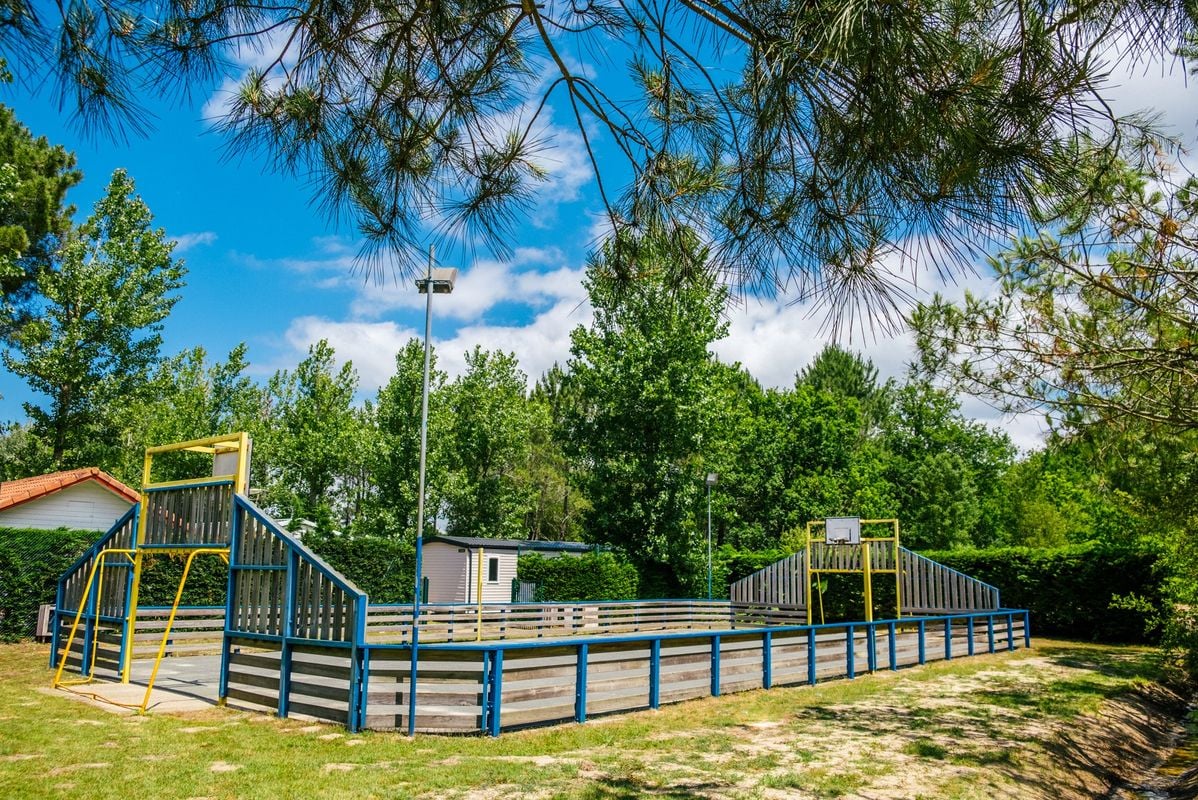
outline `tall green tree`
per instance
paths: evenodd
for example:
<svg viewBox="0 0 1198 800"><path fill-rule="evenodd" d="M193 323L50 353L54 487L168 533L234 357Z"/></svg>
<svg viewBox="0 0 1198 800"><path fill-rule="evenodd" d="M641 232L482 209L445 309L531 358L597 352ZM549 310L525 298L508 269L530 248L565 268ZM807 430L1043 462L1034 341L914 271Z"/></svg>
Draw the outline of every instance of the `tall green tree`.
<svg viewBox="0 0 1198 800"><path fill-rule="evenodd" d="M7 368L22 378L43 400L24 404L33 433L48 443L53 467L64 468L108 461L112 449L121 445L116 417L120 408L145 396L150 375L160 359L161 326L179 297L185 271L182 261L171 256L174 245L161 229L152 228L153 214L136 194L133 182L123 170L117 170L90 217L66 236L49 263L39 268L36 277L41 298L36 317L8 317L15 326L10 348L2 357Z"/></svg>
<svg viewBox="0 0 1198 800"><path fill-rule="evenodd" d="M796 385L807 385L818 391L856 400L862 412L863 421L867 427L875 426L886 413L892 387L889 383L878 384L878 369L872 362L858 354L852 353L834 344L828 344L796 377Z"/></svg>
<svg viewBox="0 0 1198 800"><path fill-rule="evenodd" d="M222 125L234 149L258 148L281 170L314 176L323 205L353 214L368 239L393 254L424 252L412 245L432 218L503 253L546 171L547 119L557 108L586 146L612 220L621 227L703 227L716 243L710 256L748 284L778 285L794 278L837 299L828 306L835 318L860 307L845 297L863 296L876 307L895 302L888 260L932 240L947 262L971 257L981 241L1019 225L1035 199L1036 182L1062 187L1075 177L1064 142L1087 126L1123 134L1102 94L1110 84L1102 53L1121 63L1173 52L1193 29L1193 9L1185 3L1046 3L1029 0L924 0L908 3L681 0L661 3L491 4L457 0L430 5L368 0L293 5L232 0L115 7L105 0L81 0L46 10L30 0L12 0L2 18L4 51L32 82L46 78L37 68L50 64L61 97L90 130L117 120L134 129L144 126L143 92L174 92L210 78L243 47L268 54L268 64L245 75ZM570 54L597 50L608 60L625 60L639 91L630 97L624 70L580 66Z"/></svg>
<svg viewBox="0 0 1198 800"><path fill-rule="evenodd" d="M309 347L307 356L293 370L277 372L270 380L267 389L276 423L265 442L256 443L255 458L264 458L271 477L267 490L268 502L292 518L304 518L314 521L321 532L328 532L341 515L341 497L335 492L360 456L359 418L354 412L353 403L359 377L349 361L337 368L334 349L323 339Z"/></svg>
<svg viewBox="0 0 1198 800"><path fill-rule="evenodd" d="M266 426L266 399L262 389L246 373L249 366L246 344L242 343L233 348L224 361L211 361L203 347L197 347L161 361L148 381L147 390L138 401L122 405L117 413L124 444L116 464L103 466L133 486L141 482L143 449L147 447L245 430L256 440ZM173 454L156 460L156 480L195 478L198 470L210 466L200 457L189 459L190 454Z"/></svg>
<svg viewBox="0 0 1198 800"><path fill-rule="evenodd" d="M686 269L704 263L705 251L691 235L678 242L656 237L634 242L622 237L608 243L588 268L586 286L595 317L591 325L573 330L569 367L579 398L568 424L571 452L584 464L584 491L592 505L585 522L590 538L624 548L642 570L643 591L698 591L703 571L695 514L702 492L701 436L706 388L712 376L714 359L708 347L727 333L722 314L726 295L702 269ZM621 274L636 276L629 284L616 276Z"/></svg>
<svg viewBox="0 0 1198 800"><path fill-rule="evenodd" d="M82 175L75 167L75 156L60 146L52 145L43 137L35 137L17 118L10 108L0 105L0 299L12 315L14 306L29 301L36 272L49 263L54 249L69 229L74 208L64 204L66 192L81 180Z"/></svg>
<svg viewBox="0 0 1198 800"><path fill-rule="evenodd" d="M369 471L373 486L356 530L380 536L414 538L417 522L418 479L423 381L423 344L413 337L396 353L396 372L379 391L373 410L373 429L367 445ZM429 449L426 470L426 516L431 527L433 520L433 511L440 509L446 481L445 450L449 430L445 392L446 374L438 368L435 350L430 353Z"/></svg>
<svg viewBox="0 0 1198 800"><path fill-rule="evenodd" d="M531 486L535 500L526 517L525 527L527 538L566 541L577 541L583 536L583 518L590 506L578 485L585 482L579 470L579 466L566 452L567 423L579 400L577 390L568 373L556 363L537 381L529 398L532 424L530 430L531 454L521 479Z"/></svg>
<svg viewBox="0 0 1198 800"><path fill-rule="evenodd" d="M466 357L466 371L447 387L445 394L452 418L452 427L447 436L445 501L447 508L449 532L462 535L519 538L524 532L524 522L534 502L532 487L521 476L527 469L532 453L530 435L534 427L544 428L544 420L532 421L534 408L527 400L527 376L519 369L515 354L483 350L477 346Z"/></svg>
<svg viewBox="0 0 1198 800"><path fill-rule="evenodd" d="M984 397L1008 411L1042 411L1064 431L1095 423L1105 426L1139 425L1141 421L1174 431L1198 429L1198 179L1177 182L1161 170L1137 167L1090 152L1079 152L1079 169L1095 187L1091 203L1050 196L1037 233L1017 240L989 261L997 279L996 291L986 298L968 294L960 304L938 296L913 316L924 372L941 377L955 389Z"/></svg>
<svg viewBox="0 0 1198 800"><path fill-rule="evenodd" d="M897 499L895 514L902 521L905 541L908 547L941 549L972 544L987 544L996 537L993 531L982 526L994 522L988 511L1002 484L1002 477L1016 454L1008 436L962 417L957 399L919 379L909 381L896 391L894 408L883 422L880 439L887 460L885 475Z"/></svg>

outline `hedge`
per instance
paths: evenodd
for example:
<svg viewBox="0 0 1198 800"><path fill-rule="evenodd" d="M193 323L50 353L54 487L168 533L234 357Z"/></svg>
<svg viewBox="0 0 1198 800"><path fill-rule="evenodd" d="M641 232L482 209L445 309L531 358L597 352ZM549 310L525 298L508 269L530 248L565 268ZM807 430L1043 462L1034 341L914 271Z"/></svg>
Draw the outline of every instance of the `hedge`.
<svg viewBox="0 0 1198 800"><path fill-rule="evenodd" d="M52 530L0 528L0 639L10 641L35 634L38 605L55 601L58 579L74 561L102 536L102 532L61 528ZM139 594L139 604L145 606L168 605L173 602L186 557L150 554L145 557ZM195 559L182 600L183 605L224 605L228 572L224 561L206 554Z"/></svg>
<svg viewBox="0 0 1198 800"><path fill-rule="evenodd" d="M413 593L415 553L413 543L376 536L342 537L310 537L305 538L305 544L329 564L367 593L371 603L411 603Z"/></svg>
<svg viewBox="0 0 1198 800"><path fill-rule="evenodd" d="M10 641L34 635L38 608L41 603L54 603L58 577L101 535L94 531L73 530L64 528L51 530L0 528L0 640Z"/></svg>
<svg viewBox="0 0 1198 800"><path fill-rule="evenodd" d="M533 582L538 585L536 596L538 600L567 602L636 599L638 589L638 575L634 566L611 552L599 552L573 556L544 557L537 552L520 555L517 571L518 580Z"/></svg>
<svg viewBox="0 0 1198 800"><path fill-rule="evenodd" d="M1138 643L1155 641L1154 621L1165 604L1165 575L1159 564L1159 554L1149 549L1111 546L1094 543L1049 549L1011 548L925 552L924 556L999 588L1003 606L1030 610L1032 632L1092 641ZM1134 597L1141 602L1120 604L1119 599Z"/></svg>

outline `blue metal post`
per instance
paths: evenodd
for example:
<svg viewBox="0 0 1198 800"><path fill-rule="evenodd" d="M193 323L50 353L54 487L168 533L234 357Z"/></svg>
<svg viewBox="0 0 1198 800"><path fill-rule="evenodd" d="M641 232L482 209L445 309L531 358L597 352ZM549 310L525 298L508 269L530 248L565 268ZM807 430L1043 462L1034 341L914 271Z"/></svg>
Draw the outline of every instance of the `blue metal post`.
<svg viewBox="0 0 1198 800"><path fill-rule="evenodd" d="M233 517L230 535L229 567L228 571L226 595L226 605L218 691L218 701L223 703L227 699L228 690L233 627L237 617L236 594L236 574L239 564L238 556L245 511L242 507L240 498L235 494L232 512Z"/></svg>
<svg viewBox="0 0 1198 800"><path fill-rule="evenodd" d="M361 655L360 680L361 687L359 692L358 715L358 730L363 730L366 726L366 721L368 705L368 700L370 665L370 647L360 646L359 651Z"/></svg>
<svg viewBox="0 0 1198 800"><path fill-rule="evenodd" d="M808 683L811 685L815 685L817 681L816 658L816 648L815 629L810 627L807 630L808 635L807 642L807 649Z"/></svg>
<svg viewBox="0 0 1198 800"><path fill-rule="evenodd" d="M416 568L416 574L412 613L409 677L408 735L413 737L415 732L416 702L416 695L418 663L419 614L421 595L422 545L422 535L418 528L415 546Z"/></svg>
<svg viewBox="0 0 1198 800"><path fill-rule="evenodd" d="M97 575L88 598L85 627L83 647L80 664L82 677L90 677L93 666L92 659L93 649L92 642L94 637L98 635L98 621L96 612L98 591L96 591L97 585L102 581L103 563L101 562L97 568ZM99 561L100 557L98 550L94 557Z"/></svg>
<svg viewBox="0 0 1198 800"><path fill-rule="evenodd" d="M975 653L975 633L974 635L975 618L972 614L967 617L967 652L969 656L973 656Z"/></svg>
<svg viewBox="0 0 1198 800"><path fill-rule="evenodd" d="M867 625L867 634L866 638L868 651L867 654L867 664L868 670L871 674L876 671L876 623L871 623Z"/></svg>
<svg viewBox="0 0 1198 800"><path fill-rule="evenodd" d="M661 643L661 639L653 639L650 644L649 708L658 709L660 704L660 677L661 665L660 661Z"/></svg>
<svg viewBox="0 0 1198 800"><path fill-rule="evenodd" d="M846 631L846 660L847 676L850 680L855 678L855 629L853 625L848 625Z"/></svg>
<svg viewBox="0 0 1198 800"><path fill-rule="evenodd" d="M365 728L367 710L369 702L368 692L369 687L370 649L366 643L366 627L368 611L368 598L364 593L358 595L354 604L355 614L355 645L361 654L360 677L360 687L358 701L359 730Z"/></svg>
<svg viewBox="0 0 1198 800"><path fill-rule="evenodd" d="M1008 650L1012 652L1015 648L1013 634L1013 620L1014 616L1011 612L1006 615L1007 621L1007 630Z"/></svg>
<svg viewBox="0 0 1198 800"><path fill-rule="evenodd" d="M714 698L720 696L720 651L721 637L716 635L711 638L711 694Z"/></svg>
<svg viewBox="0 0 1198 800"><path fill-rule="evenodd" d="M285 590L282 631L283 639L281 644L278 709L278 716L284 718L288 716L290 687L292 670L292 655L291 638L295 636L294 613L294 597L296 590L295 581L298 573L299 555L295 549L288 547L287 570L285 577Z"/></svg>
<svg viewBox="0 0 1198 800"><path fill-rule="evenodd" d="M358 716L360 697L360 690L361 668L358 645L354 644L350 650L350 671L347 716L347 728L351 734L358 732Z"/></svg>
<svg viewBox="0 0 1198 800"><path fill-rule="evenodd" d="M1024 611L1024 642L1025 648L1031 648L1030 620L1030 611Z"/></svg>
<svg viewBox="0 0 1198 800"><path fill-rule="evenodd" d="M987 620L988 649L990 653L995 653L995 640L994 619L993 614L988 614Z"/></svg>
<svg viewBox="0 0 1198 800"><path fill-rule="evenodd" d="M576 669L575 714L575 721L583 724L586 720L588 659L589 653L589 644L584 643L577 645Z"/></svg>
<svg viewBox="0 0 1198 800"><path fill-rule="evenodd" d="M60 613L63 603L62 595L63 591L62 580L57 583L56 591L55 604L52 615L52 619L50 660L49 667L52 669L56 668L58 663L58 653L60 642L60 630L61 626Z"/></svg>
<svg viewBox="0 0 1198 800"><path fill-rule="evenodd" d="M498 736L501 728L501 707L503 660L503 649L497 649L494 654L491 678L492 685L491 692L491 711L489 717L490 728L489 732L491 736Z"/></svg>
<svg viewBox="0 0 1198 800"><path fill-rule="evenodd" d="M926 663L926 621L921 618L918 622L918 662L921 666Z"/></svg>
<svg viewBox="0 0 1198 800"><path fill-rule="evenodd" d="M762 684L764 689L768 689L772 687L772 632L768 630L763 632L762 647L762 656L763 660L762 667Z"/></svg>
<svg viewBox="0 0 1198 800"><path fill-rule="evenodd" d="M486 734L489 730L489 724L490 700L489 696L490 686L490 672L493 655L493 651L482 651L482 658L481 694L480 705L480 731Z"/></svg>
<svg viewBox="0 0 1198 800"><path fill-rule="evenodd" d="M897 631L896 625L893 621L888 624L888 646L889 668L893 671L898 669L897 660L896 639Z"/></svg>
<svg viewBox="0 0 1198 800"><path fill-rule="evenodd" d="M944 622L944 634L945 652L944 656L945 660L952 660L952 622L951 618L946 618Z"/></svg>

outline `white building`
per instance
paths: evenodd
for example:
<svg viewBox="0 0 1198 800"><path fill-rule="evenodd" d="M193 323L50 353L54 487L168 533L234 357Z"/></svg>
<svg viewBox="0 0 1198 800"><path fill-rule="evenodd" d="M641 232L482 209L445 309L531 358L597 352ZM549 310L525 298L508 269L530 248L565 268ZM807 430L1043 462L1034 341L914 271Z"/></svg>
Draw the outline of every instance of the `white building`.
<svg viewBox="0 0 1198 800"><path fill-rule="evenodd" d="M73 529L105 531L134 504L139 501L139 493L96 467L89 467L0 483L0 527L50 529L64 527Z"/></svg>
<svg viewBox="0 0 1198 800"><path fill-rule="evenodd" d="M476 603L479 599L479 579L481 575L481 600L485 603L507 603L512 601L513 580L517 577L517 561L521 554L535 552L547 557L562 555L578 555L596 550L596 546L577 542L531 541L437 535L423 538L422 573L427 583L427 595L423 600L430 603Z"/></svg>

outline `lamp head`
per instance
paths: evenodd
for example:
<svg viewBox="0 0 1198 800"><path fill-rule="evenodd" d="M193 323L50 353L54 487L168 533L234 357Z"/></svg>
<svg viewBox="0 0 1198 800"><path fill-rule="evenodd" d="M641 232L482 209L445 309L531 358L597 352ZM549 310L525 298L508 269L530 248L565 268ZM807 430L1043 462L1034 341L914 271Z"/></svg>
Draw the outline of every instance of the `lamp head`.
<svg viewBox="0 0 1198 800"><path fill-rule="evenodd" d="M718 482L718 473L708 473L706 477L705 482L708 487L714 487Z"/></svg>
<svg viewBox="0 0 1198 800"><path fill-rule="evenodd" d="M435 268L430 271L432 276L419 276L415 282L420 294L427 294L431 285L432 294L448 294L452 292L459 272L456 268Z"/></svg>

